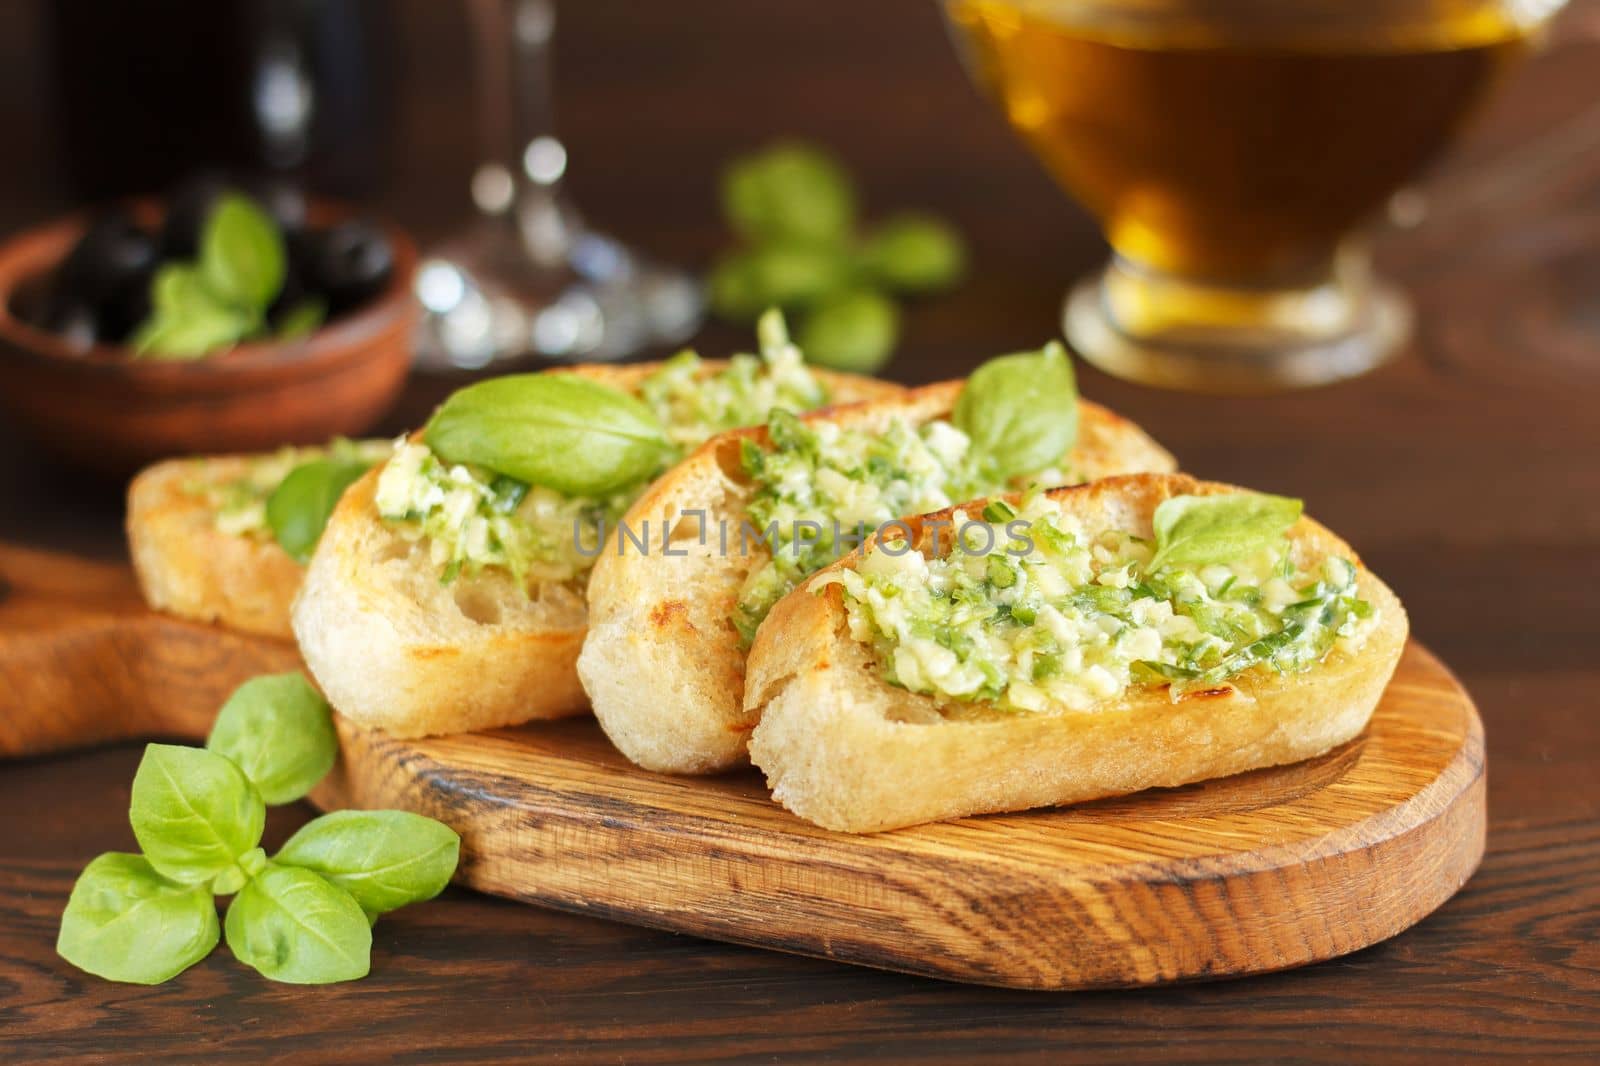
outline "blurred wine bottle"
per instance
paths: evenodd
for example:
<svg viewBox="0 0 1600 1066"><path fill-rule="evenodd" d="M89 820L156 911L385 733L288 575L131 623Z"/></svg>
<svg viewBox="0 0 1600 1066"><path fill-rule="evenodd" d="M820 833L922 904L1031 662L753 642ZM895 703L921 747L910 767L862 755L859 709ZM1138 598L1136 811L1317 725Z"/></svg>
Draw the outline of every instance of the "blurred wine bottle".
<svg viewBox="0 0 1600 1066"><path fill-rule="evenodd" d="M45 17L66 177L78 199L93 200L167 190L192 173L212 170L279 175L300 181L313 191L354 200L367 199L377 190L388 167L391 134L393 13L386 0L49 0Z"/></svg>

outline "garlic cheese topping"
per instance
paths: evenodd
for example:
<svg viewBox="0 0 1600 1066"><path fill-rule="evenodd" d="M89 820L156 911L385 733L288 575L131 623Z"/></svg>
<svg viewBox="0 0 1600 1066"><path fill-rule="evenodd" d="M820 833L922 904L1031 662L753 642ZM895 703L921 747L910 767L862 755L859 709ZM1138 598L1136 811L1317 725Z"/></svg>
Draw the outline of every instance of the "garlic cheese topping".
<svg viewBox="0 0 1600 1066"><path fill-rule="evenodd" d="M446 581L487 568L506 569L521 583L536 580L572 580L588 573L607 527L614 526L651 477L605 497L572 496L495 473L475 465L448 462L420 441L401 442L378 480L376 503L379 514L409 539L428 541L430 554ZM718 432L763 421L776 406L810 408L828 402L827 390L808 369L778 320L763 320L760 355L736 354L725 367L706 375L703 361L691 351L680 353L642 381L638 394L661 422L669 442L652 477Z"/></svg>
<svg viewBox="0 0 1600 1066"><path fill-rule="evenodd" d="M768 421L770 448L746 441L742 465L758 487L748 507L752 527L765 534L771 556L751 572L740 594L733 621L747 645L774 603L805 578L865 539L860 535L898 518L942 509L960 501L1015 486L987 482L973 461L970 437L950 422L939 418L917 426L897 417L880 430L869 431L826 422L810 425L781 410ZM1062 485L1082 480L1060 467L1037 472L1029 480L1037 484ZM803 523L811 523L819 535L801 542ZM841 544L835 528L854 542Z"/></svg>
<svg viewBox="0 0 1600 1066"><path fill-rule="evenodd" d="M1250 670L1296 673L1319 663L1334 649L1357 652L1376 622L1376 613L1357 593L1355 564L1340 557L1312 558L1286 538L1231 562L1191 566L1152 563L1157 546L1124 530L1085 528L1040 495L1016 512L1003 502L991 503L980 517L957 511L939 552L928 558L899 541L876 545L854 570L842 570L821 585L842 585L851 635L874 648L888 682L952 705L981 701L1012 711L1084 710L1113 704L1132 687L1169 684L1172 697L1220 687Z"/></svg>
<svg viewBox="0 0 1600 1066"><path fill-rule="evenodd" d="M431 558L447 583L464 571L470 574L491 566L507 570L521 583L536 580L567 580L587 571L597 550L602 523L614 522L631 500L626 492L605 500L573 497L493 474L478 467L443 462L426 444L408 441L401 443L379 477L375 498L378 513L408 539L427 542Z"/></svg>
<svg viewBox="0 0 1600 1066"><path fill-rule="evenodd" d="M640 395L662 421L669 438L683 455L717 433L760 422L774 409L805 410L821 406L828 401L827 391L804 363L800 350L785 337L781 341L764 345L762 355L734 354L727 366L710 375L703 374L703 362L692 350L677 354L641 383Z"/></svg>
<svg viewBox="0 0 1600 1066"><path fill-rule="evenodd" d="M325 447L284 447L271 454L254 457L241 475L227 482L215 484L199 479L185 487L186 491L201 497L213 512L215 528L228 535L270 540L272 535L266 516L267 501L290 473L303 464L322 458L371 464L383 461L391 452L391 443L385 440L352 441L338 437Z"/></svg>

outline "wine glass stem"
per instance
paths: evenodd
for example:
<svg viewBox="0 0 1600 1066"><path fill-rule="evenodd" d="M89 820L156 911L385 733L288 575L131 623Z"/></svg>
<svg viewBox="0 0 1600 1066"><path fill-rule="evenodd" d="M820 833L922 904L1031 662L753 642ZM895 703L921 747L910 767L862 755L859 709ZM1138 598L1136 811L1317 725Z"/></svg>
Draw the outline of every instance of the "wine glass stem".
<svg viewBox="0 0 1600 1066"><path fill-rule="evenodd" d="M561 182L566 166L566 152L554 133L551 46L556 18L553 0L471 0L471 11L478 61L485 160L474 177L473 196L480 211L493 216L503 216L514 229L530 257L542 265L553 266L565 259L580 224L576 212L562 195Z"/></svg>

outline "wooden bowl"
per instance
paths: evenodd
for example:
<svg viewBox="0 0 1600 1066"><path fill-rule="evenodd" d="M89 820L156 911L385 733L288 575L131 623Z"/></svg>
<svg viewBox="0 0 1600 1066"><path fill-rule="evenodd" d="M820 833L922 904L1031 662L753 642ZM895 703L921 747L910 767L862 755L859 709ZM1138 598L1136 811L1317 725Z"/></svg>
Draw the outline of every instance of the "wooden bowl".
<svg viewBox="0 0 1600 1066"><path fill-rule="evenodd" d="M110 473L125 473L159 458L177 455L271 450L281 445L321 443L336 435L354 436L369 430L393 404L410 368L413 334L419 312L410 288L417 255L414 244L394 226L383 226L393 250L394 272L386 289L362 308L337 317L309 337L291 342L262 341L242 344L225 353L189 362L138 361L117 345L96 345L85 351L17 315L18 298L39 291L87 227L89 215L79 214L24 232L0 246L0 408L24 432L72 463ZM313 205L312 222L323 225L342 213L326 205ZM141 221L152 221L158 212L142 204Z"/></svg>

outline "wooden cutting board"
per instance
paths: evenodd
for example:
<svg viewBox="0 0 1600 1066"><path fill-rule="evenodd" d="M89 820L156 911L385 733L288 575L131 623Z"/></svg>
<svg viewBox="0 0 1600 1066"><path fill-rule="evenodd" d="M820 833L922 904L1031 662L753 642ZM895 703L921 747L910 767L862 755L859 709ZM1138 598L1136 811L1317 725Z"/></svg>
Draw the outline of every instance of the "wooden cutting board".
<svg viewBox="0 0 1600 1066"><path fill-rule="evenodd" d="M401 807L442 819L464 835L461 883L486 892L557 908L751 945L961 981L1039 989L1129 986L1277 970L1344 954L1392 936L1426 916L1464 884L1483 856L1485 821L1483 733L1472 700L1436 658L1413 643L1365 735L1319 760L1060 810L969 819L870 836L839 835L812 827L772 804L755 771L695 780L647 773L626 763L589 719L421 741L401 741L342 722L343 760L314 798L321 806ZM126 568L0 547L0 755L21 756L152 734L200 738L228 690L250 675L294 667L297 654L286 645L157 616L142 608Z"/></svg>

